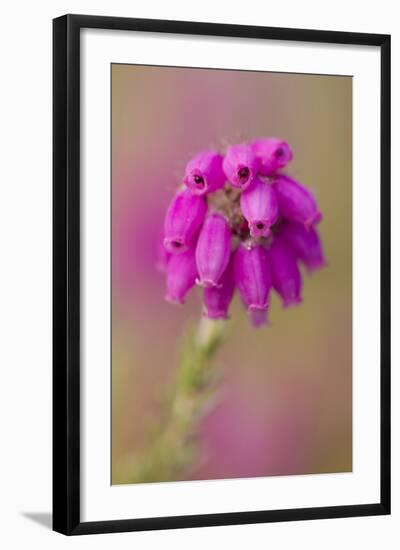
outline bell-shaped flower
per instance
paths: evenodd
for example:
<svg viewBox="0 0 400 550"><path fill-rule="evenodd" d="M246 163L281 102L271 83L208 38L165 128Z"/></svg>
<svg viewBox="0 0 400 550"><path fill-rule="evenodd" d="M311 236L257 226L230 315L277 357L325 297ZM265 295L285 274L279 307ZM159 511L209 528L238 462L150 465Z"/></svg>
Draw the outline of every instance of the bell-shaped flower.
<svg viewBox="0 0 400 550"><path fill-rule="evenodd" d="M327 265L321 241L316 228L312 227L308 230L301 224L297 223L283 223L280 229L280 235L289 245L295 253L298 259L303 262L307 269L310 273Z"/></svg>
<svg viewBox="0 0 400 550"><path fill-rule="evenodd" d="M239 291L252 323L256 328L264 325L267 321L268 297L272 282L271 274L267 258L267 253L264 247L260 245L248 247L244 244L240 244L235 254L234 261L234 267L235 283Z"/></svg>
<svg viewBox="0 0 400 550"><path fill-rule="evenodd" d="M271 232L271 226L276 223L279 211L277 197L274 188L269 184L256 177L249 188L242 192L240 200L240 205L242 213L248 222L251 236L256 237L268 237Z"/></svg>
<svg viewBox="0 0 400 550"><path fill-rule="evenodd" d="M293 154L289 144L281 139L271 137L269 138L262 138L252 141L251 146L253 151L259 159L259 173L265 176L273 175L276 171L286 166L293 159Z"/></svg>
<svg viewBox="0 0 400 550"><path fill-rule="evenodd" d="M222 168L223 156L213 151L205 151L199 153L189 161L186 167L183 182L195 195L204 195L213 192L222 187L223 187L226 179Z"/></svg>
<svg viewBox="0 0 400 550"><path fill-rule="evenodd" d="M199 235L196 248L196 259L199 276L198 280L198 284L205 287L209 287L218 286L220 279L226 268L231 254L231 232L226 218L220 214L215 212L207 216Z"/></svg>
<svg viewBox="0 0 400 550"><path fill-rule="evenodd" d="M300 271L298 267L296 257L293 251L283 239L276 238L273 242L268 252L268 260L270 265L272 276L272 283L274 290L281 296L284 307L288 307L302 302L301 293L302 281Z"/></svg>
<svg viewBox="0 0 400 550"><path fill-rule="evenodd" d="M316 201L310 190L293 179L283 175L278 175L273 185L278 197L278 202L280 214L285 220L302 223L308 229L321 220L322 216L318 209Z"/></svg>
<svg viewBox="0 0 400 550"><path fill-rule="evenodd" d="M173 254L181 253L187 250L194 239L197 235L204 220L207 208L207 205L204 197L193 194L188 188L176 194L169 206L166 215L164 225L164 245L167 251Z"/></svg>
<svg viewBox="0 0 400 550"><path fill-rule="evenodd" d="M197 273L194 248L191 248L180 254L175 254L170 257L167 265L166 282L167 291L165 297L169 302L183 304L186 296L189 291L195 284Z"/></svg>
<svg viewBox="0 0 400 550"><path fill-rule="evenodd" d="M259 162L257 157L250 146L246 144L238 144L229 147L223 161L223 167L225 174L231 185L245 190L252 182L257 173Z"/></svg>
<svg viewBox="0 0 400 550"><path fill-rule="evenodd" d="M204 289L203 304L203 315L211 319L228 319L228 310L233 297L235 285L233 265L234 261L234 254L232 254L227 267L221 277L219 286L208 287Z"/></svg>

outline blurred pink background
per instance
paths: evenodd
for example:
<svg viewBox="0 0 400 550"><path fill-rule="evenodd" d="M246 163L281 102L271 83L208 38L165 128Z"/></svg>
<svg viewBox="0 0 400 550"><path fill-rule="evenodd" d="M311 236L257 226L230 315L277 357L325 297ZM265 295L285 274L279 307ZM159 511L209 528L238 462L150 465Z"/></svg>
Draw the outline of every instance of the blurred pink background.
<svg viewBox="0 0 400 550"><path fill-rule="evenodd" d="M156 268L157 244L166 207L182 177L185 163L198 151L261 136L276 136L287 140L293 148L295 158L286 171L314 191L325 219L319 226L329 266L325 269L304 278L303 303L296 308L283 311L275 295L271 300L270 326L258 331L251 328L237 296L232 307L228 339L217 359L223 371L217 406L204 419L200 428L201 450L195 457L189 473L175 479L203 479L337 472L351 471L352 465L352 310L352 251L351 246L352 174L352 80L347 77L112 65L112 483L125 483L126 463L139 451L145 451L151 440L151 428L166 414L164 396L173 378L179 345L186 323L198 319L201 307L200 292L195 288L184 307L174 306L164 301L164 277Z"/></svg>

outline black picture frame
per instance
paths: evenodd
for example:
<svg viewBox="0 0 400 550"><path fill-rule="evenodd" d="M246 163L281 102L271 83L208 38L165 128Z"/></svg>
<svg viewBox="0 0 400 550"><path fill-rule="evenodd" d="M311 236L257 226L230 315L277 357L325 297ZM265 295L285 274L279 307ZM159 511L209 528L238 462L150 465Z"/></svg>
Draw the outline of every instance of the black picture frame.
<svg viewBox="0 0 400 550"><path fill-rule="evenodd" d="M390 35L355 33L253 26L79 15L66 15L53 20L53 282L53 530L68 535L179 528L361 516L390 514ZM90 522L81 522L80 517L80 31L85 28L110 29L132 31L265 39L370 46L378 46L381 52L381 169L380 177L381 209L381 351L380 378L381 382L380 501L370 504L213 514Z"/></svg>

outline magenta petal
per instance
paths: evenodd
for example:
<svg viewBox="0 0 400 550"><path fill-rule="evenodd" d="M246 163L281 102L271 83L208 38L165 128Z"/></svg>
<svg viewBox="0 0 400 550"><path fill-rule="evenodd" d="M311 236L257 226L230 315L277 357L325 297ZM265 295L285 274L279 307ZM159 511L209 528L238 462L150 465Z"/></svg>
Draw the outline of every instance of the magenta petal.
<svg viewBox="0 0 400 550"><path fill-rule="evenodd" d="M234 267L235 283L239 290L244 304L247 309L250 318L254 326L258 327L266 323L266 313L268 306L268 297L272 282L270 270L267 258L267 253L263 246L256 246L249 248L240 244L235 254Z"/></svg>
<svg viewBox="0 0 400 550"><path fill-rule="evenodd" d="M197 268L195 258L194 249L190 248L190 249L180 254L172 255L168 262L166 280L167 292L165 298L169 301L175 303L184 303L186 295L190 289L194 286L197 275Z"/></svg>
<svg viewBox="0 0 400 550"><path fill-rule="evenodd" d="M171 202L167 211L164 226L164 245L168 252L174 254L186 251L200 229L205 217L207 206L204 197L195 195L187 189L178 193Z"/></svg>
<svg viewBox="0 0 400 550"><path fill-rule="evenodd" d="M195 195L204 195L215 191L224 186L225 180L225 175L222 168L223 156L213 151L206 151L198 154L189 161L185 170L184 183Z"/></svg>
<svg viewBox="0 0 400 550"><path fill-rule="evenodd" d="M267 324L267 309L261 308L259 308L255 306L250 306L248 309L248 313L251 323L254 328L258 328L266 324Z"/></svg>
<svg viewBox="0 0 400 550"><path fill-rule="evenodd" d="M251 144L252 149L258 158L259 160L259 172L265 176L269 176L273 174L278 170L286 166L293 159L293 153L288 143L280 139L270 137L272 138L263 138L255 140Z"/></svg>
<svg viewBox="0 0 400 550"><path fill-rule="evenodd" d="M271 230L271 226L276 223L278 216L278 202L274 188L269 184L264 182L258 178L255 178L251 186L241 194L240 203L242 212L249 224L250 232L253 237L269 237Z"/></svg>
<svg viewBox="0 0 400 550"><path fill-rule="evenodd" d="M312 272L323 267L327 264L324 254L322 244L318 234L317 230L313 227L308 230L301 224L297 223L283 223L280 232L280 237L286 241L295 253L298 259L303 262L309 272Z"/></svg>
<svg viewBox="0 0 400 550"><path fill-rule="evenodd" d="M159 242L158 244L157 251L157 255L156 268L161 272L165 272L167 268L168 262L170 258L171 254L167 251L164 245L164 238L162 237Z"/></svg>
<svg viewBox="0 0 400 550"><path fill-rule="evenodd" d="M233 261L234 255L232 254L228 265L220 279L220 286L209 287L204 289L204 298L203 315L211 319L224 319L228 318L228 312L229 306L233 297L235 286L233 267Z"/></svg>
<svg viewBox="0 0 400 550"><path fill-rule="evenodd" d="M213 213L207 216L199 236L196 248L196 258L199 276L198 284L205 287L217 286L221 277L227 266L231 252L231 232L227 220L221 215L217 213Z"/></svg>
<svg viewBox="0 0 400 550"><path fill-rule="evenodd" d="M233 186L245 189L250 185L257 173L259 161L255 154L249 145L245 144L237 144L228 148L223 163L223 169L228 180Z"/></svg>
<svg viewBox="0 0 400 550"><path fill-rule="evenodd" d="M317 223L322 219L322 215L318 210L316 201L311 191L304 186L292 179L283 175L279 175L273 185L278 197L279 210L282 217L286 220L302 223L307 229Z"/></svg>
<svg viewBox="0 0 400 550"><path fill-rule="evenodd" d="M285 308L302 302L301 293L302 281L295 254L283 239L275 239L268 253L268 257L272 274L272 283L275 290L281 297Z"/></svg>

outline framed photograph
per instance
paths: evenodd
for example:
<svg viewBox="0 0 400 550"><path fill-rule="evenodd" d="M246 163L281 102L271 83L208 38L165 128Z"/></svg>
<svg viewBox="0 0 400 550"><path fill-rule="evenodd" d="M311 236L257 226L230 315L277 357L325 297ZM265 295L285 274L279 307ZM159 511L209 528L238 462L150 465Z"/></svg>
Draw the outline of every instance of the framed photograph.
<svg viewBox="0 0 400 550"><path fill-rule="evenodd" d="M53 529L68 535L390 514L390 35L73 15L54 19L54 494Z"/></svg>

